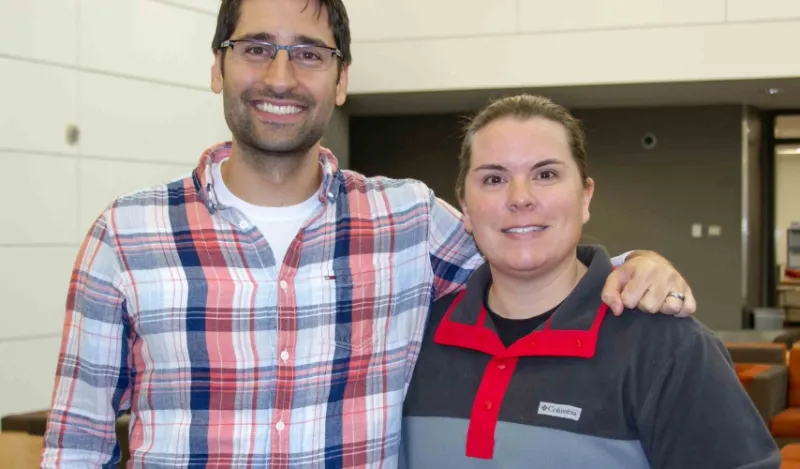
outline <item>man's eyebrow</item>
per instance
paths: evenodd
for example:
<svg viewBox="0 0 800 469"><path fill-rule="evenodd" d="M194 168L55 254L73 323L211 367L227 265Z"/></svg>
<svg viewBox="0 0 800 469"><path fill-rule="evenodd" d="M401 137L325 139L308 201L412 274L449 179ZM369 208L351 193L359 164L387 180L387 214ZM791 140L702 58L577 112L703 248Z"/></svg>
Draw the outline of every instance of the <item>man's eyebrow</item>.
<svg viewBox="0 0 800 469"><path fill-rule="evenodd" d="M329 45L326 42L319 38L305 35L294 36L293 44L312 45L331 48L336 48ZM276 37L272 34L264 32L260 32L256 33L252 33L246 34L238 38L237 40L253 40L266 41L272 43L276 43Z"/></svg>
<svg viewBox="0 0 800 469"><path fill-rule="evenodd" d="M270 42L274 41L274 36L268 33L262 32L257 33L248 33L236 39L239 40L258 40Z"/></svg>
<svg viewBox="0 0 800 469"><path fill-rule="evenodd" d="M322 39L310 36L303 35L295 36L295 43L300 44L312 45L330 48L336 48L328 44Z"/></svg>

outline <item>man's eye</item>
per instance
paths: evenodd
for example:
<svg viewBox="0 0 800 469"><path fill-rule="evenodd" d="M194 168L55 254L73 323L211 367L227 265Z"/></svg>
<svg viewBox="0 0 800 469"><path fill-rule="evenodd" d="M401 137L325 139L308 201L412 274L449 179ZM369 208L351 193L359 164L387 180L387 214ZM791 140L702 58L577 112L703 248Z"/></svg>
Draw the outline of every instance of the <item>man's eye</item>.
<svg viewBox="0 0 800 469"><path fill-rule="evenodd" d="M245 49L245 53L248 55L255 56L261 56L266 55L266 48L265 48L261 46L252 46Z"/></svg>
<svg viewBox="0 0 800 469"><path fill-rule="evenodd" d="M321 57L316 53L312 51L307 50L302 52L301 58L304 60L311 61L316 61L321 60Z"/></svg>

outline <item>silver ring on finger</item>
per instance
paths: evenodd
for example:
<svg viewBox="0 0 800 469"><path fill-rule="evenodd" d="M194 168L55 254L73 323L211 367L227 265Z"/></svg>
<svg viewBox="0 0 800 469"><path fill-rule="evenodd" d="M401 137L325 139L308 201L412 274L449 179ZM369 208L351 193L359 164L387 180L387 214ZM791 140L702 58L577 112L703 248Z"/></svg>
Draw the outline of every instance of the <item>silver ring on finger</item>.
<svg viewBox="0 0 800 469"><path fill-rule="evenodd" d="M672 297L677 299L681 301L682 303L685 299L685 295L682 293L674 291L670 291L667 295L667 297Z"/></svg>

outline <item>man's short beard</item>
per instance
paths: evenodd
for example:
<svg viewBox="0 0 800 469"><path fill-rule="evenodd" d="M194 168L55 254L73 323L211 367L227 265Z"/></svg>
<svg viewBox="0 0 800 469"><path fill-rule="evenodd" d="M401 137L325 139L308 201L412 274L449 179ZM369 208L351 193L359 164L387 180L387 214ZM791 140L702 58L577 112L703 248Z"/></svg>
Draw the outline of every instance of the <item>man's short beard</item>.
<svg viewBox="0 0 800 469"><path fill-rule="evenodd" d="M264 157L288 157L304 155L320 141L326 132L327 123L319 123L312 121L303 123L294 138L277 140L268 136L262 137L258 135L255 122L248 114L247 103L239 110L236 105L242 101L237 100L230 103L228 97L223 97L226 121L237 143L249 151L250 156L258 160ZM306 111L313 110L309 107Z"/></svg>
<svg viewBox="0 0 800 469"><path fill-rule="evenodd" d="M279 140L271 139L269 137L259 138L252 120L246 118L232 126L232 135L240 145L247 147L251 150L252 156L265 156L284 157L303 156L320 141L325 132L325 128L321 126L310 127L304 124L299 130L296 138ZM234 118L237 122L239 119Z"/></svg>

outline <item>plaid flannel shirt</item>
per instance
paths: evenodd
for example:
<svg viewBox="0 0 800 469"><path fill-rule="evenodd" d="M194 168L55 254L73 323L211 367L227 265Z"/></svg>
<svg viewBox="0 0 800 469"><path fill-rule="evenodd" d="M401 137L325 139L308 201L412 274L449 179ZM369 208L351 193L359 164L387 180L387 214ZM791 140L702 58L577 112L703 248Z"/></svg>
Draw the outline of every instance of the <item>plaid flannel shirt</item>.
<svg viewBox="0 0 800 469"><path fill-rule="evenodd" d="M192 176L118 198L97 220L83 242L71 279L64 332L42 462L44 468L113 467L120 457L114 426L116 418L130 409L130 456L133 467L392 468L396 466L404 395L412 374L431 301L461 288L481 259L471 239L462 229L459 215L419 181L371 178L338 169L335 157L323 148L320 157L323 179L318 195L322 203L289 247L283 265L277 266L264 236L237 210L217 203L210 169L230 155L230 143L207 149Z"/></svg>

